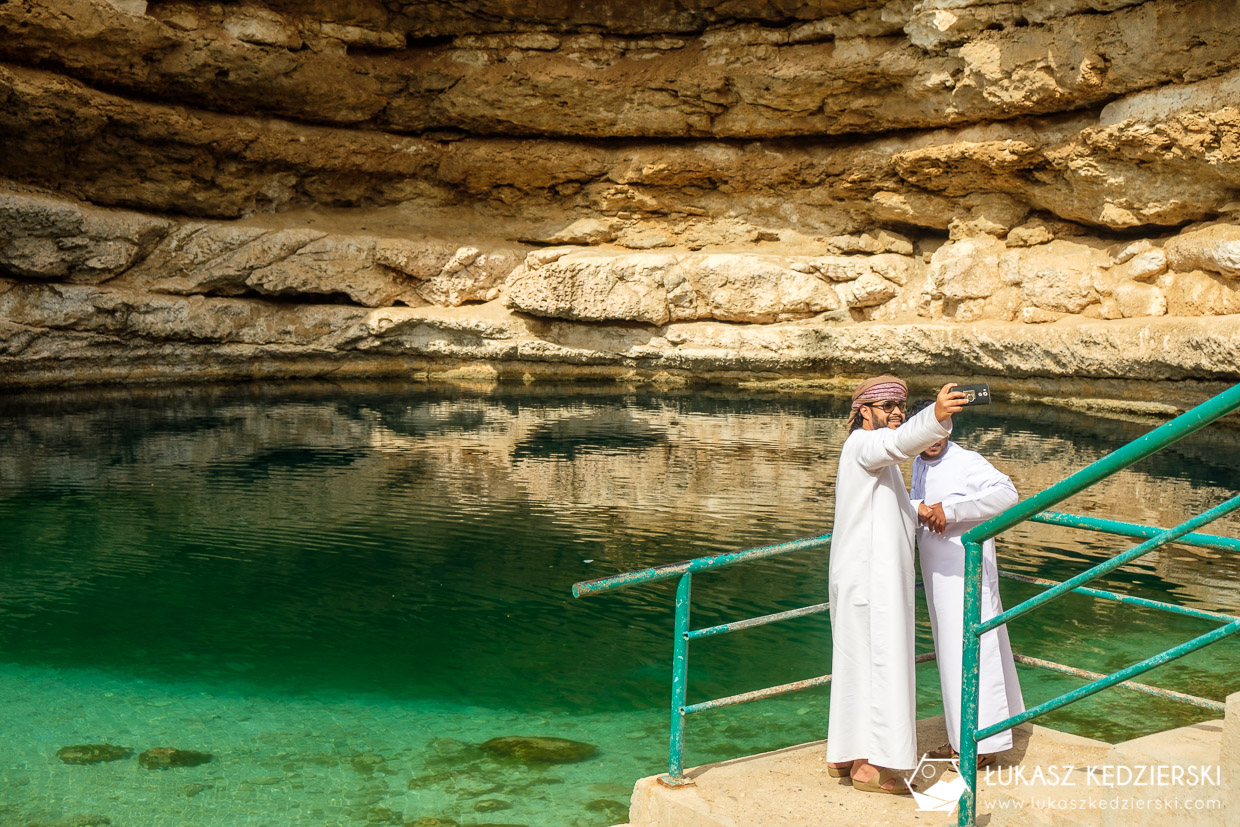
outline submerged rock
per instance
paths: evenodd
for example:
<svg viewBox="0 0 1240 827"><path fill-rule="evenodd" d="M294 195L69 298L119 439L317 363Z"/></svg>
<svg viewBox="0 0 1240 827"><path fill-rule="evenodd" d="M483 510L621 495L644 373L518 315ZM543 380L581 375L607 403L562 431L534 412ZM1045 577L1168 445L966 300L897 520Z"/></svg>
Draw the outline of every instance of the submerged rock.
<svg viewBox="0 0 1240 827"><path fill-rule="evenodd" d="M499 757L512 758L529 763L571 763L584 760L596 753L596 746L587 743L552 737L518 736L508 736L491 739L481 745L482 750L493 756Z"/></svg>
<svg viewBox="0 0 1240 827"><path fill-rule="evenodd" d="M149 769L161 769L196 766L209 762L213 756L209 753L190 750L183 750L167 747L149 749L140 754L138 760L141 765Z"/></svg>
<svg viewBox="0 0 1240 827"><path fill-rule="evenodd" d="M365 821L369 824L379 824L400 825L404 824L402 815L398 812L389 808L383 807L371 807L366 813Z"/></svg>
<svg viewBox="0 0 1240 827"><path fill-rule="evenodd" d="M350 759L350 765L354 771L363 776L372 776L376 774L385 775L391 775L398 772L388 766L384 757L380 755L371 753L356 753Z"/></svg>
<svg viewBox="0 0 1240 827"><path fill-rule="evenodd" d="M85 744L65 746L56 752L61 761L67 764L83 765L120 760L130 757L134 752L131 748L107 744Z"/></svg>

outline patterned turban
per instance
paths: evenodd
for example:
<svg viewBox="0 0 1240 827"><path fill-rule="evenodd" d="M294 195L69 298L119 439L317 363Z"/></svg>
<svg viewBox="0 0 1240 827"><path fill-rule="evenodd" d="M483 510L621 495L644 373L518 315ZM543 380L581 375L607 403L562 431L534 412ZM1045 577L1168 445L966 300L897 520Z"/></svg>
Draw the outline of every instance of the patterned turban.
<svg viewBox="0 0 1240 827"><path fill-rule="evenodd" d="M847 428L851 430L861 408L864 403L879 402L889 400L904 401L908 400L908 389L906 383L897 377L890 375L883 375L868 379L862 382L853 393L850 412L847 423Z"/></svg>

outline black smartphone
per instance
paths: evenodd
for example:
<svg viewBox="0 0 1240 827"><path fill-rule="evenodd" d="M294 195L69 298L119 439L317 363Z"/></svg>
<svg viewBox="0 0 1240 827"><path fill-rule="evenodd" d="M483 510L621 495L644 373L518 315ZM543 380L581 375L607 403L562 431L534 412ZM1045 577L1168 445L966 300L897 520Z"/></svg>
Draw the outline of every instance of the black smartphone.
<svg viewBox="0 0 1240 827"><path fill-rule="evenodd" d="M966 406L986 405L992 403L989 385L985 383L980 384L958 385L951 390L955 391L965 393L967 400Z"/></svg>

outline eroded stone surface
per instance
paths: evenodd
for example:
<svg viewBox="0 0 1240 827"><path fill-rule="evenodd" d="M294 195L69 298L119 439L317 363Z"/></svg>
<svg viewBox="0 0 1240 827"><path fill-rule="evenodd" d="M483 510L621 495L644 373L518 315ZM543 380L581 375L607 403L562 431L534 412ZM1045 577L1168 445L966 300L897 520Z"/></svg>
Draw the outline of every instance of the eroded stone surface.
<svg viewBox="0 0 1240 827"><path fill-rule="evenodd" d="M98 202L225 218L310 206L349 207L414 203L441 210L466 198L523 237L567 214L599 221L641 218L646 225L629 240L641 248L730 242L730 224L740 217L755 228L743 238L749 243L782 239L790 233L831 238L842 230L867 230L886 222L966 235L1009 232L1033 208L1074 222L1120 230L1148 225L1162 227L1211 218L1233 200L1240 181L1236 136L1240 130L1240 112L1220 102L1207 109L1183 109L1178 102L1162 101L1168 111L1156 124L1135 116L1107 126L1088 113L1049 123L1018 119L982 126L932 131L897 140L857 138L833 147L760 141L741 145L700 141L666 146L648 143L626 146L587 141L472 138L446 141L361 130L346 131L249 119L123 99L57 76L12 66L0 69L0 89L14 104L0 115L10 151L0 158L0 174ZM47 146L74 145L73 153L48 154Z"/></svg>
<svg viewBox="0 0 1240 827"><path fill-rule="evenodd" d="M814 263L762 255L640 253L613 255L573 251L540 264L536 259L514 275L506 296L509 307L539 316L587 321L627 321L654 324L703 318L760 323L802 318L840 307L840 297L816 272ZM869 303L880 303L896 294L893 289L881 297L871 296ZM870 271L859 268L851 277L856 278Z"/></svg>
<svg viewBox="0 0 1240 827"><path fill-rule="evenodd" d="M0 273L21 277L89 283L103 281L125 270L148 253L162 236L175 227L172 222L158 217L84 206L49 196L18 192L0 192Z"/></svg>
<svg viewBox="0 0 1240 827"><path fill-rule="evenodd" d="M8 62L45 64L94 84L104 81L137 97L180 97L196 107L246 112L258 104L290 120L367 125L404 132L450 128L487 134L508 132L565 136L740 137L867 132L939 126L1054 112L1173 82L1186 82L1240 67L1235 31L1216 23L1232 11L1227 0L1161 0L1157 2L952 4L818 2L796 5L750 0L716 8L710 3L570 4L319 3L309 7L285 2L209 5L167 1L151 3L144 17L94 0L62 0L56 4L10 3L0 12L0 53Z"/></svg>
<svg viewBox="0 0 1240 827"><path fill-rule="evenodd" d="M168 375L316 374L337 369L393 371L413 360L472 360L644 371L863 369L927 363L903 333L873 340L869 331L944 326L927 339L975 368L1038 375L1240 376L1212 359L1240 305L1240 40L1225 0L1068 0L1031 4L931 0L697 3L542 4L252 0L217 5L175 0L22 0L0 7L0 381L33 382L106 376L145 381ZM1149 367L1110 347L1139 323L1163 325L1207 356L1166 339L1162 355L1138 346ZM1030 330L1047 350L1041 367L1020 352ZM973 344L990 323L1005 326L988 348Z"/></svg>
<svg viewBox="0 0 1240 827"><path fill-rule="evenodd" d="M1175 270L1184 271L1199 269L1215 272L1230 277L1240 277L1240 225L1218 224L1200 229L1188 231L1168 240L1165 246L1167 265Z"/></svg>

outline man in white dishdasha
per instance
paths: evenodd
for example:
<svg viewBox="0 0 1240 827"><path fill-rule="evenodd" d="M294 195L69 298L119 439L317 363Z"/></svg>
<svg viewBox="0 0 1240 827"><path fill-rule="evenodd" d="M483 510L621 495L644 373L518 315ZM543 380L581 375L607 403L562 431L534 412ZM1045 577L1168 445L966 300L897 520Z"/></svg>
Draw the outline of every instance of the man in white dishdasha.
<svg viewBox="0 0 1240 827"><path fill-rule="evenodd" d="M944 385L934 405L905 423L904 412L908 397L907 384L893 376L880 376L864 381L854 393L848 423L849 433L842 448L837 477L833 536L829 562L829 591L833 654L827 753L829 773L861 791L906 795L910 790L890 770L913 769L916 763L914 649L914 533L918 517L908 495L899 466L950 433L951 415L964 408L965 394L951 391L955 384Z"/></svg>
<svg viewBox="0 0 1240 827"><path fill-rule="evenodd" d="M939 672L946 727L950 743L930 752L932 758L958 757L960 746L960 714L962 687L964 572L964 551L961 534L1016 504L1020 498L1010 478L980 455L944 438L923 451L914 462L911 498L919 511L918 547ZM983 634L980 645L978 728L985 728L1025 710L1006 625ZM1002 612L994 539L984 543L981 591L981 620L986 621ZM998 753L1013 747L1010 728L980 741L977 746L979 768L994 764Z"/></svg>

